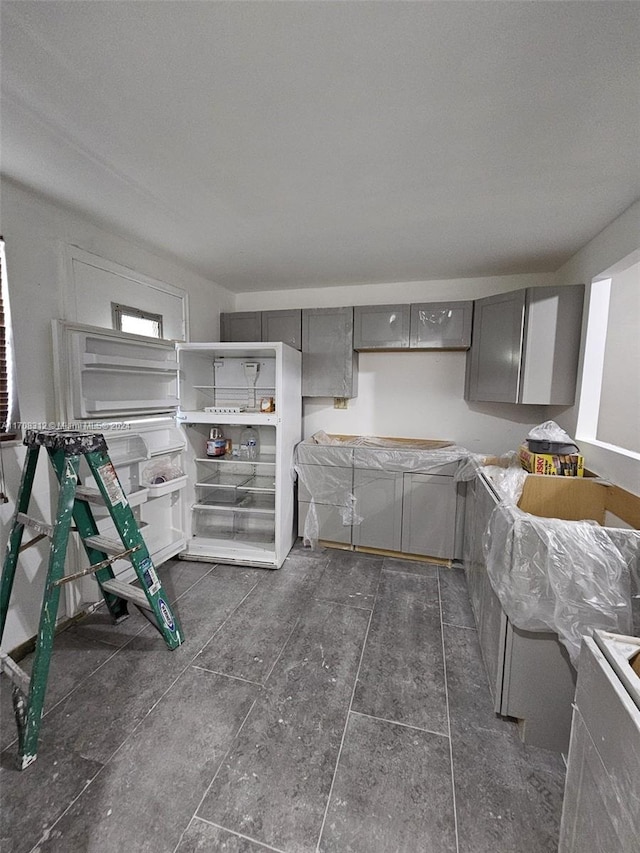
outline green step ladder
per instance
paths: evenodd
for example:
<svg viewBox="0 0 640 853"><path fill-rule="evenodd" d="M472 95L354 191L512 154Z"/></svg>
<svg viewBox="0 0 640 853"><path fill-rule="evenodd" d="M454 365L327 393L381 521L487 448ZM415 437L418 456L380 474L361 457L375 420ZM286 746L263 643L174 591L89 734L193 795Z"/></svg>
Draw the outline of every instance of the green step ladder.
<svg viewBox="0 0 640 853"><path fill-rule="evenodd" d="M179 623L159 580L148 550L109 456L106 441L101 433L54 430L40 431L29 430L24 440L27 451L0 583L0 643L3 636L19 553L44 538L52 540L31 678L6 653L0 653L0 672L4 671L13 683L13 701L18 731L18 767L23 770L35 761L53 643L61 585L89 574L95 574L107 607L116 624L128 616L128 601L143 612L161 633L169 649L176 649L184 640ZM40 447L46 449L59 484L59 494L55 522L51 525L27 516ZM88 568L69 575L64 574L65 559L72 520L82 540L90 564ZM100 535L91 508L92 503L106 506L121 542ZM140 587L115 579L112 564L123 557L130 561L140 583ZM80 485L79 468L83 456L98 488ZM35 531L36 536L25 545L21 545L23 533L27 527Z"/></svg>

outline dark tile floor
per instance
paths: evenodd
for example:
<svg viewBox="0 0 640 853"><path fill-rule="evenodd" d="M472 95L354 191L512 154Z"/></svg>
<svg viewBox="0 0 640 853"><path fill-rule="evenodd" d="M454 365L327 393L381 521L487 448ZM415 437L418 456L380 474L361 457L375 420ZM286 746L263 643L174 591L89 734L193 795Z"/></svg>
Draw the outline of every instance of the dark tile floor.
<svg viewBox="0 0 640 853"><path fill-rule="evenodd" d="M7 684L0 695L0 759L1 811L0 849L5 852L192 853L196 851L321 853L538 853L556 850L564 774L561 756L521 745L515 724L494 716L462 571L341 551L307 551L296 545L280 572L176 561L160 570L181 619L187 642L173 653L138 613L114 629L100 610L56 637L38 760L24 772L15 771L15 726Z"/></svg>

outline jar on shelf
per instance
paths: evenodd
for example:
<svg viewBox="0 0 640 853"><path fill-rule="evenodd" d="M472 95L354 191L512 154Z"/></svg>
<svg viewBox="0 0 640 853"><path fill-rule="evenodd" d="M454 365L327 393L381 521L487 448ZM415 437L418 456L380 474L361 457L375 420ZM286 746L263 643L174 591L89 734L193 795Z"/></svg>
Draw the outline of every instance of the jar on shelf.
<svg viewBox="0 0 640 853"><path fill-rule="evenodd" d="M224 456L226 452L226 440L221 429L217 427L213 427L210 431L208 439L206 443L206 455L209 457L217 457Z"/></svg>

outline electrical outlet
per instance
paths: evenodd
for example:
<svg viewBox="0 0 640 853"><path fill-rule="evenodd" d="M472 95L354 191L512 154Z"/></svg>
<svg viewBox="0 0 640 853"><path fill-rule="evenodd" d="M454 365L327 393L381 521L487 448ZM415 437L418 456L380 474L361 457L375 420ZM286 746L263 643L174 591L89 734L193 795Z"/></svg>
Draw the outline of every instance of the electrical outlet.
<svg viewBox="0 0 640 853"><path fill-rule="evenodd" d="M340 409L345 410L348 406L348 398L342 397L334 397L334 409Z"/></svg>

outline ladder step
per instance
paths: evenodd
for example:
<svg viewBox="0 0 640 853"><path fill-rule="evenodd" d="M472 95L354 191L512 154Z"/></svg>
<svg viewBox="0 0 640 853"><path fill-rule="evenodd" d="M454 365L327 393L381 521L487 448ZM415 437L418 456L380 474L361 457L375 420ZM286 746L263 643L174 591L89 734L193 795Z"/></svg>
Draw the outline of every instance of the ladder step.
<svg viewBox="0 0 640 853"><path fill-rule="evenodd" d="M102 589L115 595L123 599L130 601L138 606L150 611L152 610L145 594L142 590L125 582L113 579L102 582L101 585Z"/></svg>
<svg viewBox="0 0 640 853"><path fill-rule="evenodd" d="M121 542L102 535L93 535L82 540L90 547L101 552L112 555L117 555L123 550L123 546Z"/></svg>
<svg viewBox="0 0 640 853"><path fill-rule="evenodd" d="M53 526L43 521L31 517L20 511L17 515L17 522L27 528L33 529L38 533L48 537L53 536Z"/></svg>
<svg viewBox="0 0 640 853"><path fill-rule="evenodd" d="M5 653L0 652L0 672L4 672L12 682L16 686L20 689L25 696L29 696L30 686L30 676L20 668L10 656Z"/></svg>
<svg viewBox="0 0 640 853"><path fill-rule="evenodd" d="M99 489L90 486L82 485L78 485L76 489L76 498L82 500L95 504L104 505L104 499Z"/></svg>

